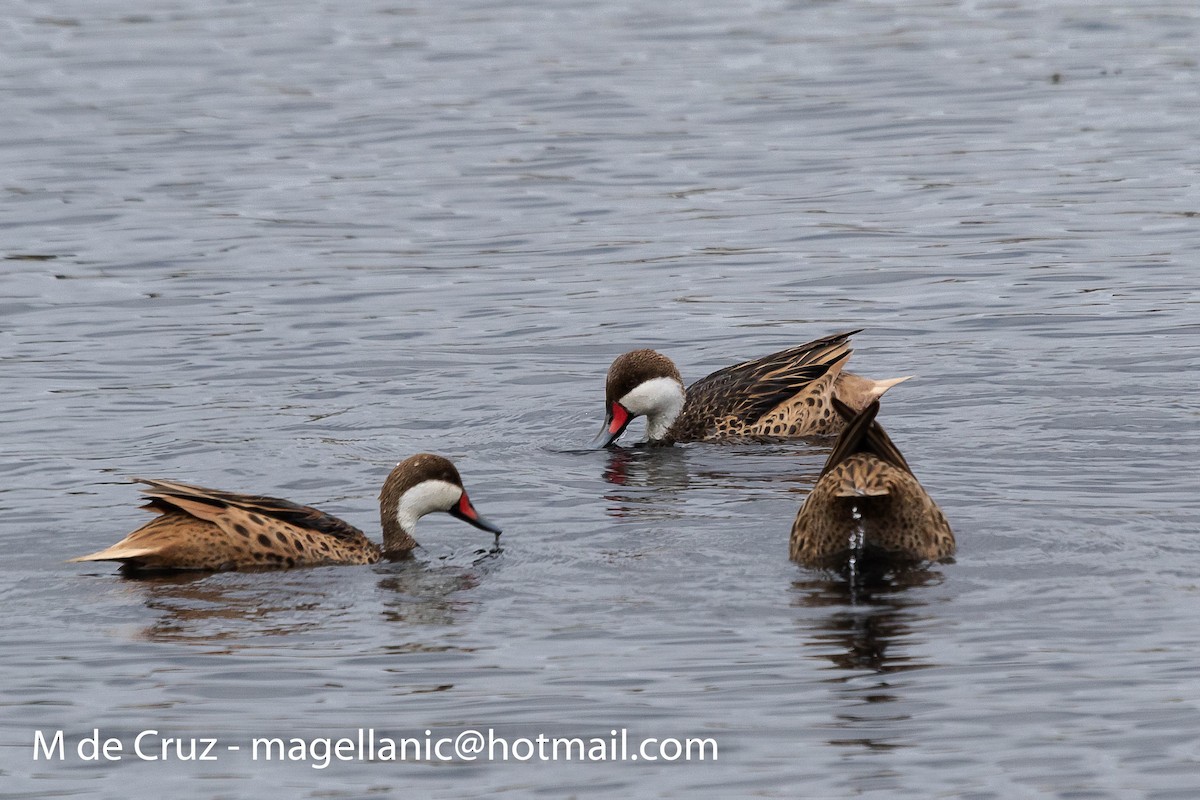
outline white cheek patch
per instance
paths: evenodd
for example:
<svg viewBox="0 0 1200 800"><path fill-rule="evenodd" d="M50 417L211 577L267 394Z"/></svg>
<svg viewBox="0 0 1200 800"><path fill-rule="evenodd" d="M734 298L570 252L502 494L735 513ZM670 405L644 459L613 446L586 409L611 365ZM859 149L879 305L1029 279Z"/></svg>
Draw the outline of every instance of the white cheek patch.
<svg viewBox="0 0 1200 800"><path fill-rule="evenodd" d="M683 392L679 383L671 378L662 377L644 381L617 401L635 415L649 415L656 412L661 413L664 409L674 405L682 406Z"/></svg>
<svg viewBox="0 0 1200 800"><path fill-rule="evenodd" d="M644 414L647 418L647 433L650 439L661 438L679 414L684 404L684 390L678 381L666 376L644 381L617 401L635 416Z"/></svg>
<svg viewBox="0 0 1200 800"><path fill-rule="evenodd" d="M441 480L428 479L410 488L400 497L397 513L397 521L403 529L411 534L417 520L426 514L437 511L447 511L454 507L462 496L463 490L460 486Z"/></svg>

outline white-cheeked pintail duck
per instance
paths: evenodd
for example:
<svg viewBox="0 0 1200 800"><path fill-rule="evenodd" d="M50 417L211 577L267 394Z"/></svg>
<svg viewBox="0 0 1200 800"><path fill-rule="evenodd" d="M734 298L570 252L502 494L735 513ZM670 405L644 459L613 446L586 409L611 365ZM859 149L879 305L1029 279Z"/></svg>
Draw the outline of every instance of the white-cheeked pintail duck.
<svg viewBox="0 0 1200 800"><path fill-rule="evenodd" d="M858 411L892 387L912 376L877 381L842 371L851 354L849 339L857 330L824 337L774 354L719 370L685 388L679 371L668 357L649 349L636 350L618 357L609 368L606 384L606 422L592 446L605 447L617 440L633 418L647 416L647 442L657 444L743 438L783 438L837 434L843 427L843 421L830 403L835 396Z"/></svg>
<svg viewBox="0 0 1200 800"><path fill-rule="evenodd" d="M825 464L820 477L795 518L790 537L790 558L808 567L838 568L847 565L852 558L859 562L906 563L946 560L955 553L956 542L945 516L913 474L907 462L875 419L879 409L878 399L857 412L834 397L833 407L848 421Z"/></svg>
<svg viewBox="0 0 1200 800"><path fill-rule="evenodd" d="M135 479L150 488L142 489L149 498L145 508L159 515L109 548L71 561L119 561L127 572L170 570L224 570L280 568L334 564L372 564L384 558L403 558L417 546L412 532L419 517L434 511L445 512L498 536L501 529L478 514L469 499L456 467L444 457L419 453L399 463L386 479L379 498L383 545L378 545L353 526L318 509L275 498L226 492L165 480Z"/></svg>

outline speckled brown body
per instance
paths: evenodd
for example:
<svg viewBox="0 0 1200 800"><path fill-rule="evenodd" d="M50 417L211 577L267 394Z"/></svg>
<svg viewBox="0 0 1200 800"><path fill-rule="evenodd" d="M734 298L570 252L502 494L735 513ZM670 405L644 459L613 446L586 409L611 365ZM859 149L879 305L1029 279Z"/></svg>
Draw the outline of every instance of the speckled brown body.
<svg viewBox="0 0 1200 800"><path fill-rule="evenodd" d="M720 370L687 387L683 410L668 431L665 442L707 441L735 438L785 438L837 434L845 425L830 403L835 394L857 410L901 380L877 381L841 372L851 353L848 337L860 331L851 331L815 340L803 345ZM845 397L839 393L845 386Z"/></svg>
<svg viewBox="0 0 1200 800"><path fill-rule="evenodd" d="M225 492L171 481L139 479L149 499L146 508L159 516L110 547L72 561L120 561L126 570L228 570L295 567L334 564L372 564L384 557L403 557L418 545L408 529L424 512L447 511L473 525L498 534L500 529L478 516L462 488L460 477L454 465L442 456L418 453L394 467L379 496L384 545L377 545L355 527L317 509L277 498ZM432 486L439 499L422 507L404 507L406 492Z"/></svg>
<svg viewBox="0 0 1200 800"><path fill-rule="evenodd" d="M222 570L308 566L327 564L369 564L381 559L383 550L353 526L316 509L269 497L235 494L175 482L138 479L150 487L144 490L150 498L147 507L160 515L109 548L76 560L120 560L132 570Z"/></svg>
<svg viewBox="0 0 1200 800"><path fill-rule="evenodd" d="M955 551L955 539L942 512L914 476L903 457L874 418L879 408L877 399L857 414L835 399L834 406L848 421L814 488L798 512L791 531L790 558L804 565L818 567L838 567L859 553L896 562L936 561L951 557Z"/></svg>

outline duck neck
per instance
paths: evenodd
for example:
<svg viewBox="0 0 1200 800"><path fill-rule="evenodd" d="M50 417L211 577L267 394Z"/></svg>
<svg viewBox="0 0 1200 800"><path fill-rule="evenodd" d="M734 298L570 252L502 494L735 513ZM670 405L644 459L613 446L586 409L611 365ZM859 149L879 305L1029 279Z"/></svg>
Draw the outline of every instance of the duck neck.
<svg viewBox="0 0 1200 800"><path fill-rule="evenodd" d="M679 416L685 405L686 393L680 382L672 378L662 377L645 382L632 392L622 399L622 404L632 412L645 414L647 420L646 441L657 442L666 439L669 431Z"/></svg>
<svg viewBox="0 0 1200 800"><path fill-rule="evenodd" d="M415 524L415 518L409 519L402 513L398 502L394 500L390 503L385 502L381 507L381 525L383 536L383 550L386 554L399 555L407 553L417 547L417 543L410 532Z"/></svg>
<svg viewBox="0 0 1200 800"><path fill-rule="evenodd" d="M680 406L675 408L668 413L665 412L647 416L646 441L658 442L665 440L672 425L678 417L682 402Z"/></svg>

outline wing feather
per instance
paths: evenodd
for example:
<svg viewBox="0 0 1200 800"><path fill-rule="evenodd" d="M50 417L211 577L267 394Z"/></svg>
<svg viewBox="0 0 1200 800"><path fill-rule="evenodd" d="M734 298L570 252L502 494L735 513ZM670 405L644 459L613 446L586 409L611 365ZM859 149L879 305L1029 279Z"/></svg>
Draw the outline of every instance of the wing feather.
<svg viewBox="0 0 1200 800"><path fill-rule="evenodd" d="M695 382L687 389L688 403L711 417L732 416L748 424L754 423L831 371L840 367L850 355L849 338L860 330L854 330L820 338L796 347L721 369Z"/></svg>
<svg viewBox="0 0 1200 800"><path fill-rule="evenodd" d="M164 504L199 518L219 524L223 509L231 507L250 513L274 518L294 526L319 532L345 541L363 536L360 530L340 519L314 508L274 497L227 492L168 480L134 478L151 488L141 490L152 498L152 504Z"/></svg>

